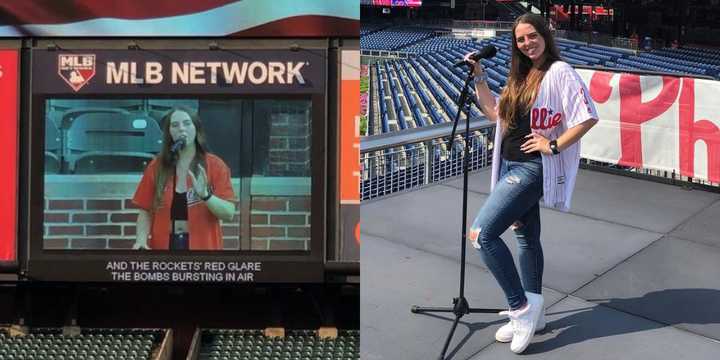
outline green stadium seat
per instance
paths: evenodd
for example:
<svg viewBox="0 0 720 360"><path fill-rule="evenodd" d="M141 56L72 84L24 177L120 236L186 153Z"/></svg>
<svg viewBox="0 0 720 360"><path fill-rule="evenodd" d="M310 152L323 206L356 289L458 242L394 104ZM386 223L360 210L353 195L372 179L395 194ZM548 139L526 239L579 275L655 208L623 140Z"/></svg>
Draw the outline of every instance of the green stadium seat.
<svg viewBox="0 0 720 360"><path fill-rule="evenodd" d="M318 339L314 330L296 330L286 331L285 338L267 338L260 330L241 330L211 329L201 332L201 348L199 352L199 359L226 360L234 359L253 360L306 360L329 359L343 359L354 360L359 359L359 330L342 330L337 339Z"/></svg>

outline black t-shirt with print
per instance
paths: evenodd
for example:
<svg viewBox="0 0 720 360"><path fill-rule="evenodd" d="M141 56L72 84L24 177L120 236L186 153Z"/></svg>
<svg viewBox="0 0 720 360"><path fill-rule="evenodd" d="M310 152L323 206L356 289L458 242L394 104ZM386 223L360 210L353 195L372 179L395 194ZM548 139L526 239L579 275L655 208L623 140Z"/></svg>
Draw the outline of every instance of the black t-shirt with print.
<svg viewBox="0 0 720 360"><path fill-rule="evenodd" d="M529 138L524 138L531 133L529 116L530 112L529 110L525 112L517 112L514 128L510 128L506 130L503 139L501 153L504 160L523 162L532 160L540 157L540 152L536 151L529 153L522 152L520 148Z"/></svg>

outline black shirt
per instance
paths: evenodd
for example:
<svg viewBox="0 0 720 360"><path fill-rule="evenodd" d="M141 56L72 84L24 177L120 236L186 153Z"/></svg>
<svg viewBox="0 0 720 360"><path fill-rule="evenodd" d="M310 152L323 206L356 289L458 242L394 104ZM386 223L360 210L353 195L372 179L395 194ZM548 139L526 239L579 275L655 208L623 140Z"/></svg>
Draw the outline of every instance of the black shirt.
<svg viewBox="0 0 720 360"><path fill-rule="evenodd" d="M185 192L179 193L173 192L174 195L172 200L171 213L171 219L176 220L188 220L187 199L187 193Z"/></svg>
<svg viewBox="0 0 720 360"><path fill-rule="evenodd" d="M501 153L504 159L510 161L516 161L523 162L532 160L537 158L541 155L539 151L535 151L530 153L526 153L520 150L521 145L528 141L525 137L531 133L529 116L530 112L528 111L524 113L518 112L515 121L515 128L507 129L503 137Z"/></svg>

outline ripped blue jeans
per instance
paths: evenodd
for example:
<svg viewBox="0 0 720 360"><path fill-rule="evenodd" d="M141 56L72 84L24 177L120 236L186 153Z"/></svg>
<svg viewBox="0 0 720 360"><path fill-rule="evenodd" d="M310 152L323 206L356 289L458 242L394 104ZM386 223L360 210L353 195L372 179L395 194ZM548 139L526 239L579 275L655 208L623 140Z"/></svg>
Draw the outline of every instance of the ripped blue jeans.
<svg viewBox="0 0 720 360"><path fill-rule="evenodd" d="M524 291L540 294L542 286L543 262L543 253L540 241L540 224L539 201L542 196L543 186L542 164L541 157L527 162L518 162L503 160L500 169L499 181L478 213L469 231L469 239L474 247L478 248L483 260L505 293L510 308L514 310L523 306L526 301ZM502 233L517 221L517 227L513 226L519 249L520 275L518 272L509 249L500 237Z"/></svg>

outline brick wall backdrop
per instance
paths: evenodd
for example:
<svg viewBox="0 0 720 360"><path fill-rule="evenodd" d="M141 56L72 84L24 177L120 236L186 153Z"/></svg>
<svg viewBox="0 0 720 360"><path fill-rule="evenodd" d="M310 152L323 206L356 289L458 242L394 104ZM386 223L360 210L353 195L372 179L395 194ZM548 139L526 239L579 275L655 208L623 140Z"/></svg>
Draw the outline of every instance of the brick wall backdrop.
<svg viewBox="0 0 720 360"><path fill-rule="evenodd" d="M135 227L137 216L137 210L128 198L108 198L102 199L46 198L44 220L44 249L131 249L135 240ZM270 197L256 196L252 200L251 224L252 250L302 250L309 249L310 233L310 196ZM238 212L231 223L223 223L224 249L239 249L239 213Z"/></svg>
<svg viewBox="0 0 720 360"><path fill-rule="evenodd" d="M306 177L311 176L310 169L311 165L310 162L311 130L308 111L305 111L293 113L282 113L274 114L271 121L269 139L270 143L269 150L268 176L279 176Z"/></svg>
<svg viewBox="0 0 720 360"><path fill-rule="evenodd" d="M61 199L45 198L44 231L45 249L130 249L134 243L135 235L135 223L137 216L137 211L128 199Z"/></svg>
<svg viewBox="0 0 720 360"><path fill-rule="evenodd" d="M251 201L251 249L256 250L310 250L311 201L309 196L278 197L254 196Z"/></svg>

